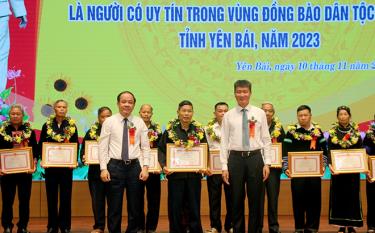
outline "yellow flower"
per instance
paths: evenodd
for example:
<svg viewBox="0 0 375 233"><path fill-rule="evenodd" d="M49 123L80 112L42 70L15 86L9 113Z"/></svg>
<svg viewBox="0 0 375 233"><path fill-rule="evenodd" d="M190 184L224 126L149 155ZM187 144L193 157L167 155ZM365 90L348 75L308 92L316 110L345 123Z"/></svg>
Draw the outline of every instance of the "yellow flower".
<svg viewBox="0 0 375 233"><path fill-rule="evenodd" d="M320 133L319 129L317 128L316 127L313 131L314 135L319 135Z"/></svg>
<svg viewBox="0 0 375 233"><path fill-rule="evenodd" d="M47 130L47 134L50 135L51 135L53 131L52 128L50 128Z"/></svg>
<svg viewBox="0 0 375 233"><path fill-rule="evenodd" d="M58 134L55 136L55 140L60 142L62 139L60 134Z"/></svg>
<svg viewBox="0 0 375 233"><path fill-rule="evenodd" d="M193 140L189 140L188 139L186 148L192 148L194 145L194 141Z"/></svg>
<svg viewBox="0 0 375 233"><path fill-rule="evenodd" d="M202 140L204 136L203 132L199 132L198 135L199 140Z"/></svg>
<svg viewBox="0 0 375 233"><path fill-rule="evenodd" d="M70 118L69 123L70 125L74 125L75 124L75 120L71 119Z"/></svg>
<svg viewBox="0 0 375 233"><path fill-rule="evenodd" d="M329 134L334 134L335 132L335 130L334 129L330 129L329 132Z"/></svg>
<svg viewBox="0 0 375 233"><path fill-rule="evenodd" d="M180 146L180 141L178 139L176 142L175 140L175 145L178 146Z"/></svg>
<svg viewBox="0 0 375 233"><path fill-rule="evenodd" d="M352 137L352 143L355 144L358 142L358 137Z"/></svg>
<svg viewBox="0 0 375 233"><path fill-rule="evenodd" d="M306 135L305 138L305 140L312 140L312 137L310 135Z"/></svg>
<svg viewBox="0 0 375 233"><path fill-rule="evenodd" d="M91 131L90 130L89 134L91 138L94 138L96 134L95 132Z"/></svg>
<svg viewBox="0 0 375 233"><path fill-rule="evenodd" d="M281 134L281 132L279 131L274 131L274 137L276 137L276 138L280 136Z"/></svg>
<svg viewBox="0 0 375 233"><path fill-rule="evenodd" d="M74 134L75 132L75 127L70 127L70 129L69 129L71 134Z"/></svg>
<svg viewBox="0 0 375 233"><path fill-rule="evenodd" d="M4 127L1 127L0 130L1 133L4 132Z"/></svg>
<svg viewBox="0 0 375 233"><path fill-rule="evenodd" d="M338 138L336 136L331 139L332 143L337 144L338 142Z"/></svg>
<svg viewBox="0 0 375 233"><path fill-rule="evenodd" d="M22 141L21 137L17 136L15 138L15 142L19 144L19 143L23 142Z"/></svg>
<svg viewBox="0 0 375 233"><path fill-rule="evenodd" d="M3 137L5 138L4 139L7 141L12 141L12 137L11 137L7 135Z"/></svg>
<svg viewBox="0 0 375 233"><path fill-rule="evenodd" d="M296 129L297 128L293 125L289 125L291 126L288 126L288 130L291 131Z"/></svg>

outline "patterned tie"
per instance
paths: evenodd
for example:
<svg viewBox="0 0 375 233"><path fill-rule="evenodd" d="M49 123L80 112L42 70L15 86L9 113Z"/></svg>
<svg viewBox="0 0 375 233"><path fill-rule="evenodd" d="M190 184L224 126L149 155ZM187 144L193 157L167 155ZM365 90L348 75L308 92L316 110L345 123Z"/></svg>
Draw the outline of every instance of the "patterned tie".
<svg viewBox="0 0 375 233"><path fill-rule="evenodd" d="M124 120L123 136L122 145L122 149L121 156L124 161L129 160L128 145L128 128L127 124L128 120L126 117Z"/></svg>
<svg viewBox="0 0 375 233"><path fill-rule="evenodd" d="M250 149L249 140L249 130L248 121L247 112L248 110L244 108L244 109L240 110L242 111L242 141L243 149L247 151Z"/></svg>

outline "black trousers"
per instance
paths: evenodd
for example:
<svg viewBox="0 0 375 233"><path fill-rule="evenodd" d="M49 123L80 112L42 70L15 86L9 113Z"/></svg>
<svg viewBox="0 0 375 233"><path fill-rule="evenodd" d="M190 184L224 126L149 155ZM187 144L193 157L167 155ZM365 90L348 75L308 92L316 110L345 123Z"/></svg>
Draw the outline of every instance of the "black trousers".
<svg viewBox="0 0 375 233"><path fill-rule="evenodd" d="M313 232L317 232L319 228L320 223L321 203L321 177L308 177L306 178L292 178L291 181L292 199L293 209L295 224L295 231Z"/></svg>
<svg viewBox="0 0 375 233"><path fill-rule="evenodd" d="M271 233L275 233L279 232L278 213L278 200L280 188L280 181L281 169L275 168L271 168L269 177L266 181L265 183L267 199L268 213L268 218L269 232Z"/></svg>
<svg viewBox="0 0 375 233"><path fill-rule="evenodd" d="M231 188L233 211L233 228L235 233L245 233L244 202L247 193L249 213L248 224L248 233L260 233L262 231L264 200L264 195L263 170L264 164L260 149L254 152L251 152L249 156L241 156L239 152L231 151L228 160L229 181ZM245 192L245 186L246 188L246 195Z"/></svg>
<svg viewBox="0 0 375 233"><path fill-rule="evenodd" d="M144 192L146 188L147 190L147 214L145 219L145 215L144 211L141 211L141 222L140 227L142 230L146 230L147 233L150 230L155 231L157 227L159 218L160 204L161 189L160 174L154 174L150 173L147 181L143 183L142 193L142 197L144 197ZM144 210L144 198L141 198L141 210Z"/></svg>
<svg viewBox="0 0 375 233"><path fill-rule="evenodd" d="M16 193L16 189L18 189L19 211L19 220L17 224L18 228L26 229L29 221L30 205L30 201L32 182L32 174L21 173L19 174L12 174L1 176L2 207L2 218L1 216L2 224L3 228L13 228L13 222L12 224L13 214L13 205Z"/></svg>
<svg viewBox="0 0 375 233"><path fill-rule="evenodd" d="M99 229L104 230L105 228L105 221L106 203L106 199L108 191L108 184L102 181L100 177L100 170L99 165L90 165L89 168L88 180L89 188L92 200L92 208L94 216L94 224L93 228L95 229Z"/></svg>
<svg viewBox="0 0 375 233"><path fill-rule="evenodd" d="M366 182L366 186L367 202L367 221L368 229L374 229L375 231L375 198L374 200L375 194L375 183L372 183Z"/></svg>
<svg viewBox="0 0 375 233"><path fill-rule="evenodd" d="M125 164L124 160L119 160L111 159L108 164L107 168L110 174L111 181L109 182L108 199L108 217L107 217L109 233L121 233L122 210L124 190L126 189L127 208L128 216L128 224L126 233L134 233L138 231L139 227L141 208L141 203L140 198L142 194L142 183L139 177L141 171L140 162L136 159L129 164Z"/></svg>
<svg viewBox="0 0 375 233"><path fill-rule="evenodd" d="M47 228L52 229L56 232L59 227L62 231L71 229L71 207L72 185L72 178L73 170L69 168L45 168L45 181L47 198L48 214L48 223ZM60 203L59 200L59 195L60 197Z"/></svg>
<svg viewBox="0 0 375 233"><path fill-rule="evenodd" d="M227 212L226 213L224 227L225 230L228 231L232 228L232 210L230 190L230 186L224 183L220 174L215 174L207 177L207 183L209 202L209 206L210 220L211 228L215 228L220 232L222 231L221 214L221 205L222 187L224 186L225 199Z"/></svg>
<svg viewBox="0 0 375 233"><path fill-rule="evenodd" d="M188 219L188 225L190 232L199 233L203 232L201 223L200 214L201 181L201 178L195 177L189 177L185 178L170 178L168 181L168 204L169 230L170 233L185 233L186 231L185 227L183 223L183 214L186 213L185 206L188 205L188 211L187 209Z"/></svg>

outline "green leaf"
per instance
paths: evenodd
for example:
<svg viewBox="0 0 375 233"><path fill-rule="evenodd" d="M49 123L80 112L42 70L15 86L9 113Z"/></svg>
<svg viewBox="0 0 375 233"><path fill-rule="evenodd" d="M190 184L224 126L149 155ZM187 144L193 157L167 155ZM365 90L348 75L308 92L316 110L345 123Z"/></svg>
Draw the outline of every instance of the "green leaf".
<svg viewBox="0 0 375 233"><path fill-rule="evenodd" d="M7 99L11 93L11 90L14 88L12 87L9 88L5 90L0 93L0 97L3 101Z"/></svg>

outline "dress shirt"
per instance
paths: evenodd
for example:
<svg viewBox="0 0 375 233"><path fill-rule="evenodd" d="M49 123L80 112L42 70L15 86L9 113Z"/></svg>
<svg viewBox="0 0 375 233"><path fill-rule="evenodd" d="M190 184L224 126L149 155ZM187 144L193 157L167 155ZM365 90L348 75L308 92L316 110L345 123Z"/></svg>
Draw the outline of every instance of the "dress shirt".
<svg viewBox="0 0 375 233"><path fill-rule="evenodd" d="M242 151L247 151L243 148L242 141L242 107L237 106L226 113L223 118L221 135L221 147L220 158L222 165L222 170L228 170L227 166L229 153L231 150ZM249 138L250 142L250 151L261 149L263 152L263 159L265 164L270 164L271 158L271 140L269 132L269 128L267 122L266 116L263 110L257 107L250 105L246 106L247 112L247 116L249 120L256 119L255 128L255 135L253 138Z"/></svg>
<svg viewBox="0 0 375 233"><path fill-rule="evenodd" d="M100 169L102 170L107 169L107 164L111 158L113 159L122 160L121 154L122 148L122 144L124 125L124 117L119 113L107 118L104 122L102 126L99 142L99 153ZM135 137L134 144L130 144L130 134L129 137L128 143L129 153L129 159L139 159L141 164L148 166L150 158L149 151L150 153L150 146L148 136L148 129L142 119L136 116L131 115L127 117L128 121L128 126L134 125L135 129Z"/></svg>
<svg viewBox="0 0 375 233"><path fill-rule="evenodd" d="M210 151L211 150L220 150L220 142L215 140L212 140L210 136L207 132L207 127L205 128L206 136ZM222 126L216 121L213 125L213 130L217 137L221 138L221 132Z"/></svg>

